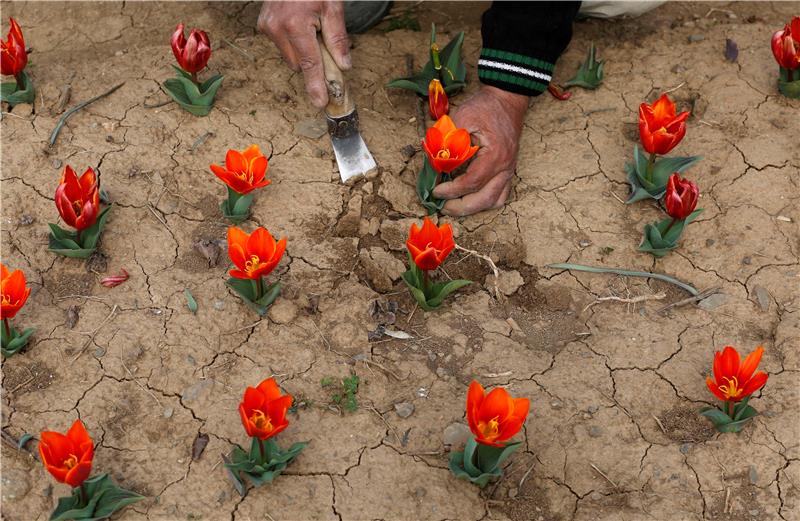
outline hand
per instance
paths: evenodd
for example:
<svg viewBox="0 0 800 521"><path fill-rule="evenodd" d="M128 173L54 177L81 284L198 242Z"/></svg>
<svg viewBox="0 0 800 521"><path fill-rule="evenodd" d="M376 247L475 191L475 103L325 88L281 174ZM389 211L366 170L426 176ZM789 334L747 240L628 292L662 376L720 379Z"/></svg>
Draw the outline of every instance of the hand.
<svg viewBox="0 0 800 521"><path fill-rule="evenodd" d="M493 87L483 85L477 93L457 109L452 117L458 127L467 129L481 147L464 173L453 180L436 186L433 192L434 197L448 200L441 211L446 215L461 216L473 214L487 209L503 207L511 189L511 183L515 170L520 137L529 100L527 96L512 93Z"/></svg>
<svg viewBox="0 0 800 521"><path fill-rule="evenodd" d="M272 1L264 0L257 24L259 31L266 34L277 46L284 59L293 70L303 72L306 90L313 105L319 108L325 107L329 103L320 48L316 33L321 30L324 43L340 69L347 70L351 68L350 45L345 26L343 4L340 0L324 1Z"/></svg>

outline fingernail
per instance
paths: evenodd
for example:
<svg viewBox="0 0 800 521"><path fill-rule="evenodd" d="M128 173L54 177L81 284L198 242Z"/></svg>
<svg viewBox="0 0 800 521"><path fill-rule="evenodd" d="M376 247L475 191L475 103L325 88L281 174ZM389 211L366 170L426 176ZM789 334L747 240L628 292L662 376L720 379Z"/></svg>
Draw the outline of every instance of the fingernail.
<svg viewBox="0 0 800 521"><path fill-rule="evenodd" d="M349 53L348 53L343 56L342 61L343 68L348 69L352 68L352 61L351 57Z"/></svg>

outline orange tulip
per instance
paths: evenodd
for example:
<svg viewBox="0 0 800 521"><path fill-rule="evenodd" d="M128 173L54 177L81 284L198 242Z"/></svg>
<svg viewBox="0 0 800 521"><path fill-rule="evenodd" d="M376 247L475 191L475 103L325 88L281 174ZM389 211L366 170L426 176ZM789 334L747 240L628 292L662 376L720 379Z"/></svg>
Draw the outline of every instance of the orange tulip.
<svg viewBox="0 0 800 521"><path fill-rule="evenodd" d="M248 193L255 189L269 185L271 181L264 179L268 168L268 160L261 152L257 145L252 145L240 153L236 150L228 150L226 157L226 167L214 164L210 166L212 172L234 191L243 195Z"/></svg>
<svg viewBox="0 0 800 521"><path fill-rule="evenodd" d="M428 88L428 94L429 110L432 118L436 120L440 119L443 116L448 114L449 110L449 101L441 83L438 79L432 79Z"/></svg>
<svg viewBox="0 0 800 521"><path fill-rule="evenodd" d="M529 400L524 398L514 398L504 389L498 387L486 394L483 387L476 381L471 382L468 392L466 409L468 424L478 443L498 447L503 447L502 441L508 440L520 430L527 416L529 409Z"/></svg>
<svg viewBox="0 0 800 521"><path fill-rule="evenodd" d="M272 377L261 382L256 388L248 387L245 391L243 399L239 406L239 411L243 425L249 437L256 437L263 441L276 435L285 429L288 425L286 414L293 401L292 395L282 395L280 389Z"/></svg>
<svg viewBox="0 0 800 521"><path fill-rule="evenodd" d="M228 272L232 277L242 279L257 279L270 273L279 263L286 248L286 237L277 242L265 228L257 228L251 235L234 226L228 228L227 236L229 257L237 268Z"/></svg>
<svg viewBox="0 0 800 521"><path fill-rule="evenodd" d="M422 229L418 228L416 223L412 223L409 233L409 237L406 243L407 248L413 260L419 269L426 271L436 269L446 258L455 247L452 226L448 223L438 227L427 217L424 218Z"/></svg>
<svg viewBox="0 0 800 521"><path fill-rule="evenodd" d="M763 371L755 372L763 354L763 347L759 346L741 362L739 354L736 349L727 345L722 352L715 351L713 367L714 379L707 377L706 383L710 391L720 400L738 402L750 395L765 385L769 375Z"/></svg>
<svg viewBox="0 0 800 521"><path fill-rule="evenodd" d="M685 120L689 117L689 112L683 112L676 116L676 110L675 105L665 93L651 105L642 102L639 111L639 121L640 137L643 147L648 153L663 155L671 151L684 137L686 130Z"/></svg>
<svg viewBox="0 0 800 521"><path fill-rule="evenodd" d="M42 461L46 468L58 482L65 483L73 487L78 487L88 478L92 468L93 450L93 442L81 421L77 419L65 435L57 432L42 432L40 436L39 451Z"/></svg>
<svg viewBox="0 0 800 521"><path fill-rule="evenodd" d="M443 115L434 125L428 129L422 144L431 165L438 173L449 173L453 171L473 156L478 150L479 146L471 146L470 135L466 129L457 128L451 118L447 115Z"/></svg>
<svg viewBox="0 0 800 521"><path fill-rule="evenodd" d="M2 302L0 306L0 319L6 320L13 318L24 305L30 293L31 289L26 286L26 279L22 270L16 270L11 272L0 262L0 293L2 296Z"/></svg>
<svg viewBox="0 0 800 521"><path fill-rule="evenodd" d="M23 36L21 29L17 22L12 18L10 18L10 29L7 36L7 41L0 40L0 72L4 75L9 75L16 76L20 74L27 64L27 53Z"/></svg>
<svg viewBox="0 0 800 521"><path fill-rule="evenodd" d="M66 224L80 231L92 226L98 217L100 204L99 195L98 179L93 169L89 166L80 179L68 164L65 168L55 194L55 202L60 215Z"/></svg>

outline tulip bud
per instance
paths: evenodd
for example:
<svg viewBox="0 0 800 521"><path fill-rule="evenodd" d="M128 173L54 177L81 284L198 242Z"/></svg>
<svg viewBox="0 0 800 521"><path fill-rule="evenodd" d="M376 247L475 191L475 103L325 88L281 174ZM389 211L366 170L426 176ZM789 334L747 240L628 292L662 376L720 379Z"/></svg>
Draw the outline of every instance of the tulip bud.
<svg viewBox="0 0 800 521"><path fill-rule="evenodd" d="M674 219L679 220L687 218L696 208L699 195L699 191L696 184L686 179L682 179L679 174L675 173L669 177L667 184L664 202L667 214Z"/></svg>
<svg viewBox="0 0 800 521"><path fill-rule="evenodd" d="M185 37L184 30L184 24L180 23L176 28L171 39L171 44L173 52L181 68L185 71L191 74L195 74L206 67L208 61L211 55L211 51L210 42L206 32L196 29L191 30L188 38Z"/></svg>
<svg viewBox="0 0 800 521"><path fill-rule="evenodd" d="M449 113L449 102L448 97L443 88L441 83L438 79L434 79L429 84L428 93L429 110L432 118L436 120Z"/></svg>
<svg viewBox="0 0 800 521"><path fill-rule="evenodd" d="M689 111L676 115L676 106L664 93L658 100L651 105L644 103L640 104L639 119L640 138L644 149L651 154L664 155L671 151L684 137L686 130L685 120L689 117Z"/></svg>
<svg viewBox="0 0 800 521"><path fill-rule="evenodd" d="M782 68L792 71L800 68L800 16L795 16L783 29L774 33L771 42L772 51L777 62Z"/></svg>
<svg viewBox="0 0 800 521"><path fill-rule="evenodd" d="M90 227L96 222L99 212L99 192L97 176L90 166L79 179L72 167L66 165L61 180L55 194L55 201L59 214L66 224L80 231Z"/></svg>
<svg viewBox="0 0 800 521"><path fill-rule="evenodd" d="M16 76L23 71L27 63L27 53L23 36L21 29L17 22L12 18L10 18L10 29L7 36L7 41L0 41L0 72L4 75Z"/></svg>

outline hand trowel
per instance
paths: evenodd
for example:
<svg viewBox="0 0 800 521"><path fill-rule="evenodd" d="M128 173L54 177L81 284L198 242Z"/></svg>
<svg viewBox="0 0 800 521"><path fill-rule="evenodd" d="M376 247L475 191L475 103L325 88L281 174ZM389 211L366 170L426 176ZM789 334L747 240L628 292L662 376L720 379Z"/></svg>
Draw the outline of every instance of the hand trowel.
<svg viewBox="0 0 800 521"><path fill-rule="evenodd" d="M328 129L342 182L346 182L351 178L363 174L376 167L375 161L360 134L358 114L353 99L350 94L343 75L320 38L320 43L324 72L329 98L329 102L325 109Z"/></svg>

